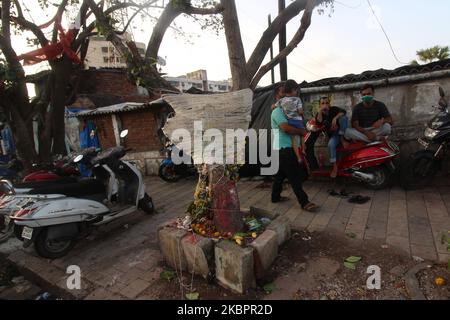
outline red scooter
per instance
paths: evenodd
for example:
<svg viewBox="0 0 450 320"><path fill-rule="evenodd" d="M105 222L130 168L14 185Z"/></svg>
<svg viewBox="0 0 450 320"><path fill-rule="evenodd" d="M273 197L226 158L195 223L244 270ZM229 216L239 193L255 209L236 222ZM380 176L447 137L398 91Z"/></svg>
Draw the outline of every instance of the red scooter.
<svg viewBox="0 0 450 320"><path fill-rule="evenodd" d="M80 175L77 167L72 161L71 157L64 157L53 161L53 163L46 167L40 167L35 171L30 173L23 178L20 182L10 181L12 187L16 189L32 189L45 187L53 185L62 185L68 183L72 183L77 181ZM4 184L0 184L0 197L9 192L8 188L5 189Z"/></svg>
<svg viewBox="0 0 450 320"><path fill-rule="evenodd" d="M395 170L393 160L399 153L399 149L396 144L385 139L385 140L374 142L367 144L363 142L353 142L346 148L338 146L337 151L338 157L337 161L338 171L337 177L348 177L353 178L366 184L373 189L382 189L388 184L392 175ZM304 153L306 162L309 167L311 176L322 177L329 177L332 169L331 167L320 166L314 154L314 144L320 134L325 134L326 130L326 126L317 124L314 118L307 122L308 133L305 137L305 143L306 149Z"/></svg>
<svg viewBox="0 0 450 320"><path fill-rule="evenodd" d="M49 168L43 168L36 171L30 173L23 178L22 182L52 181L57 180L63 177L79 176L79 172L76 166L68 159L63 158L58 160L55 160Z"/></svg>

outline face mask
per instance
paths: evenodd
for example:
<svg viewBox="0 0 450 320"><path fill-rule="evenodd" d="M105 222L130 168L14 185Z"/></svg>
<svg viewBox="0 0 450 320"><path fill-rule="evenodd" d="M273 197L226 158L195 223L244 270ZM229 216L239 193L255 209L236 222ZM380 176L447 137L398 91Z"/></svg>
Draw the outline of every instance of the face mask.
<svg viewBox="0 0 450 320"><path fill-rule="evenodd" d="M363 96L362 99L363 102L367 103L371 103L374 99L374 97L372 96Z"/></svg>

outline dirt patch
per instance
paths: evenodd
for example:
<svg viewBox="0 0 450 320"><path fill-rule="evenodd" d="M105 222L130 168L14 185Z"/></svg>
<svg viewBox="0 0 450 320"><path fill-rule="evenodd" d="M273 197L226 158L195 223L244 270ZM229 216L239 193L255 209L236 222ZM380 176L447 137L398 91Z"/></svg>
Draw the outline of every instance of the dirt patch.
<svg viewBox="0 0 450 320"><path fill-rule="evenodd" d="M372 240L360 240L345 236L323 233L294 232L292 237L282 248L267 277L259 281L257 288L244 295L233 293L215 283L212 278L207 281L203 278L193 277L185 272L182 277L182 287L176 277L170 281L159 279L147 293L147 297L155 299L183 299L181 293L199 292L199 299L268 299L337 300L377 300L381 299L388 300L393 299L402 300L410 298L406 289L404 276L408 270L419 263L415 261L409 256L378 241ZM450 299L449 273L443 265L429 263L428 268L417 275L423 293L429 299ZM381 271L381 290L368 290L367 285L367 279L372 275L367 273L368 266L377 265ZM353 270L344 266L344 261L351 256L360 257ZM445 286L438 286L433 282L436 276L442 277L447 281ZM283 287L287 282L289 287Z"/></svg>

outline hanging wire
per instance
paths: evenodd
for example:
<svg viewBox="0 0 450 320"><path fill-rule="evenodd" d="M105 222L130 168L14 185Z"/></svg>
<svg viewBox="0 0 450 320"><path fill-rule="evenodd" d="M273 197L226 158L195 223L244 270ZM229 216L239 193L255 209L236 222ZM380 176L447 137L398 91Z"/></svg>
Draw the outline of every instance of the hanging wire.
<svg viewBox="0 0 450 320"><path fill-rule="evenodd" d="M360 3L356 6L351 6L336 0L334 2L348 8L352 9L356 9L360 7L361 7L362 3L360 0Z"/></svg>
<svg viewBox="0 0 450 320"><path fill-rule="evenodd" d="M388 35L380 21L373 8L369 0L366 0L375 18L382 30L387 40L390 47L392 53L396 61L400 63L401 64L408 65L408 63L403 62L399 60L394 50L391 42Z"/></svg>

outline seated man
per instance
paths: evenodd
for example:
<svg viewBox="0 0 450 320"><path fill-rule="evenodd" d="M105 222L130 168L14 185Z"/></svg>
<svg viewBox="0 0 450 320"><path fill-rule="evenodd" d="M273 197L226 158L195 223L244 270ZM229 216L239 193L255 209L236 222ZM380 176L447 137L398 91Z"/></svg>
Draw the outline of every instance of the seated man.
<svg viewBox="0 0 450 320"><path fill-rule="evenodd" d="M367 142L367 143L380 140L381 138L390 134L393 121L391 116L385 104L374 99L374 87L371 85L365 85L360 91L362 98L362 102L356 105L353 109L351 123L353 128L348 128L345 133L345 138L351 140L357 140Z"/></svg>
<svg viewBox="0 0 450 320"><path fill-rule="evenodd" d="M330 106L330 99L327 97L320 97L320 106L317 114L315 118L317 124L321 124L325 125L327 134L329 138L328 146L330 162L333 167L332 171L329 176L332 178L336 178L338 172L337 161L337 147L341 142L345 147L346 141L342 138L348 126L348 119L346 115L346 111L344 109L334 106Z"/></svg>

